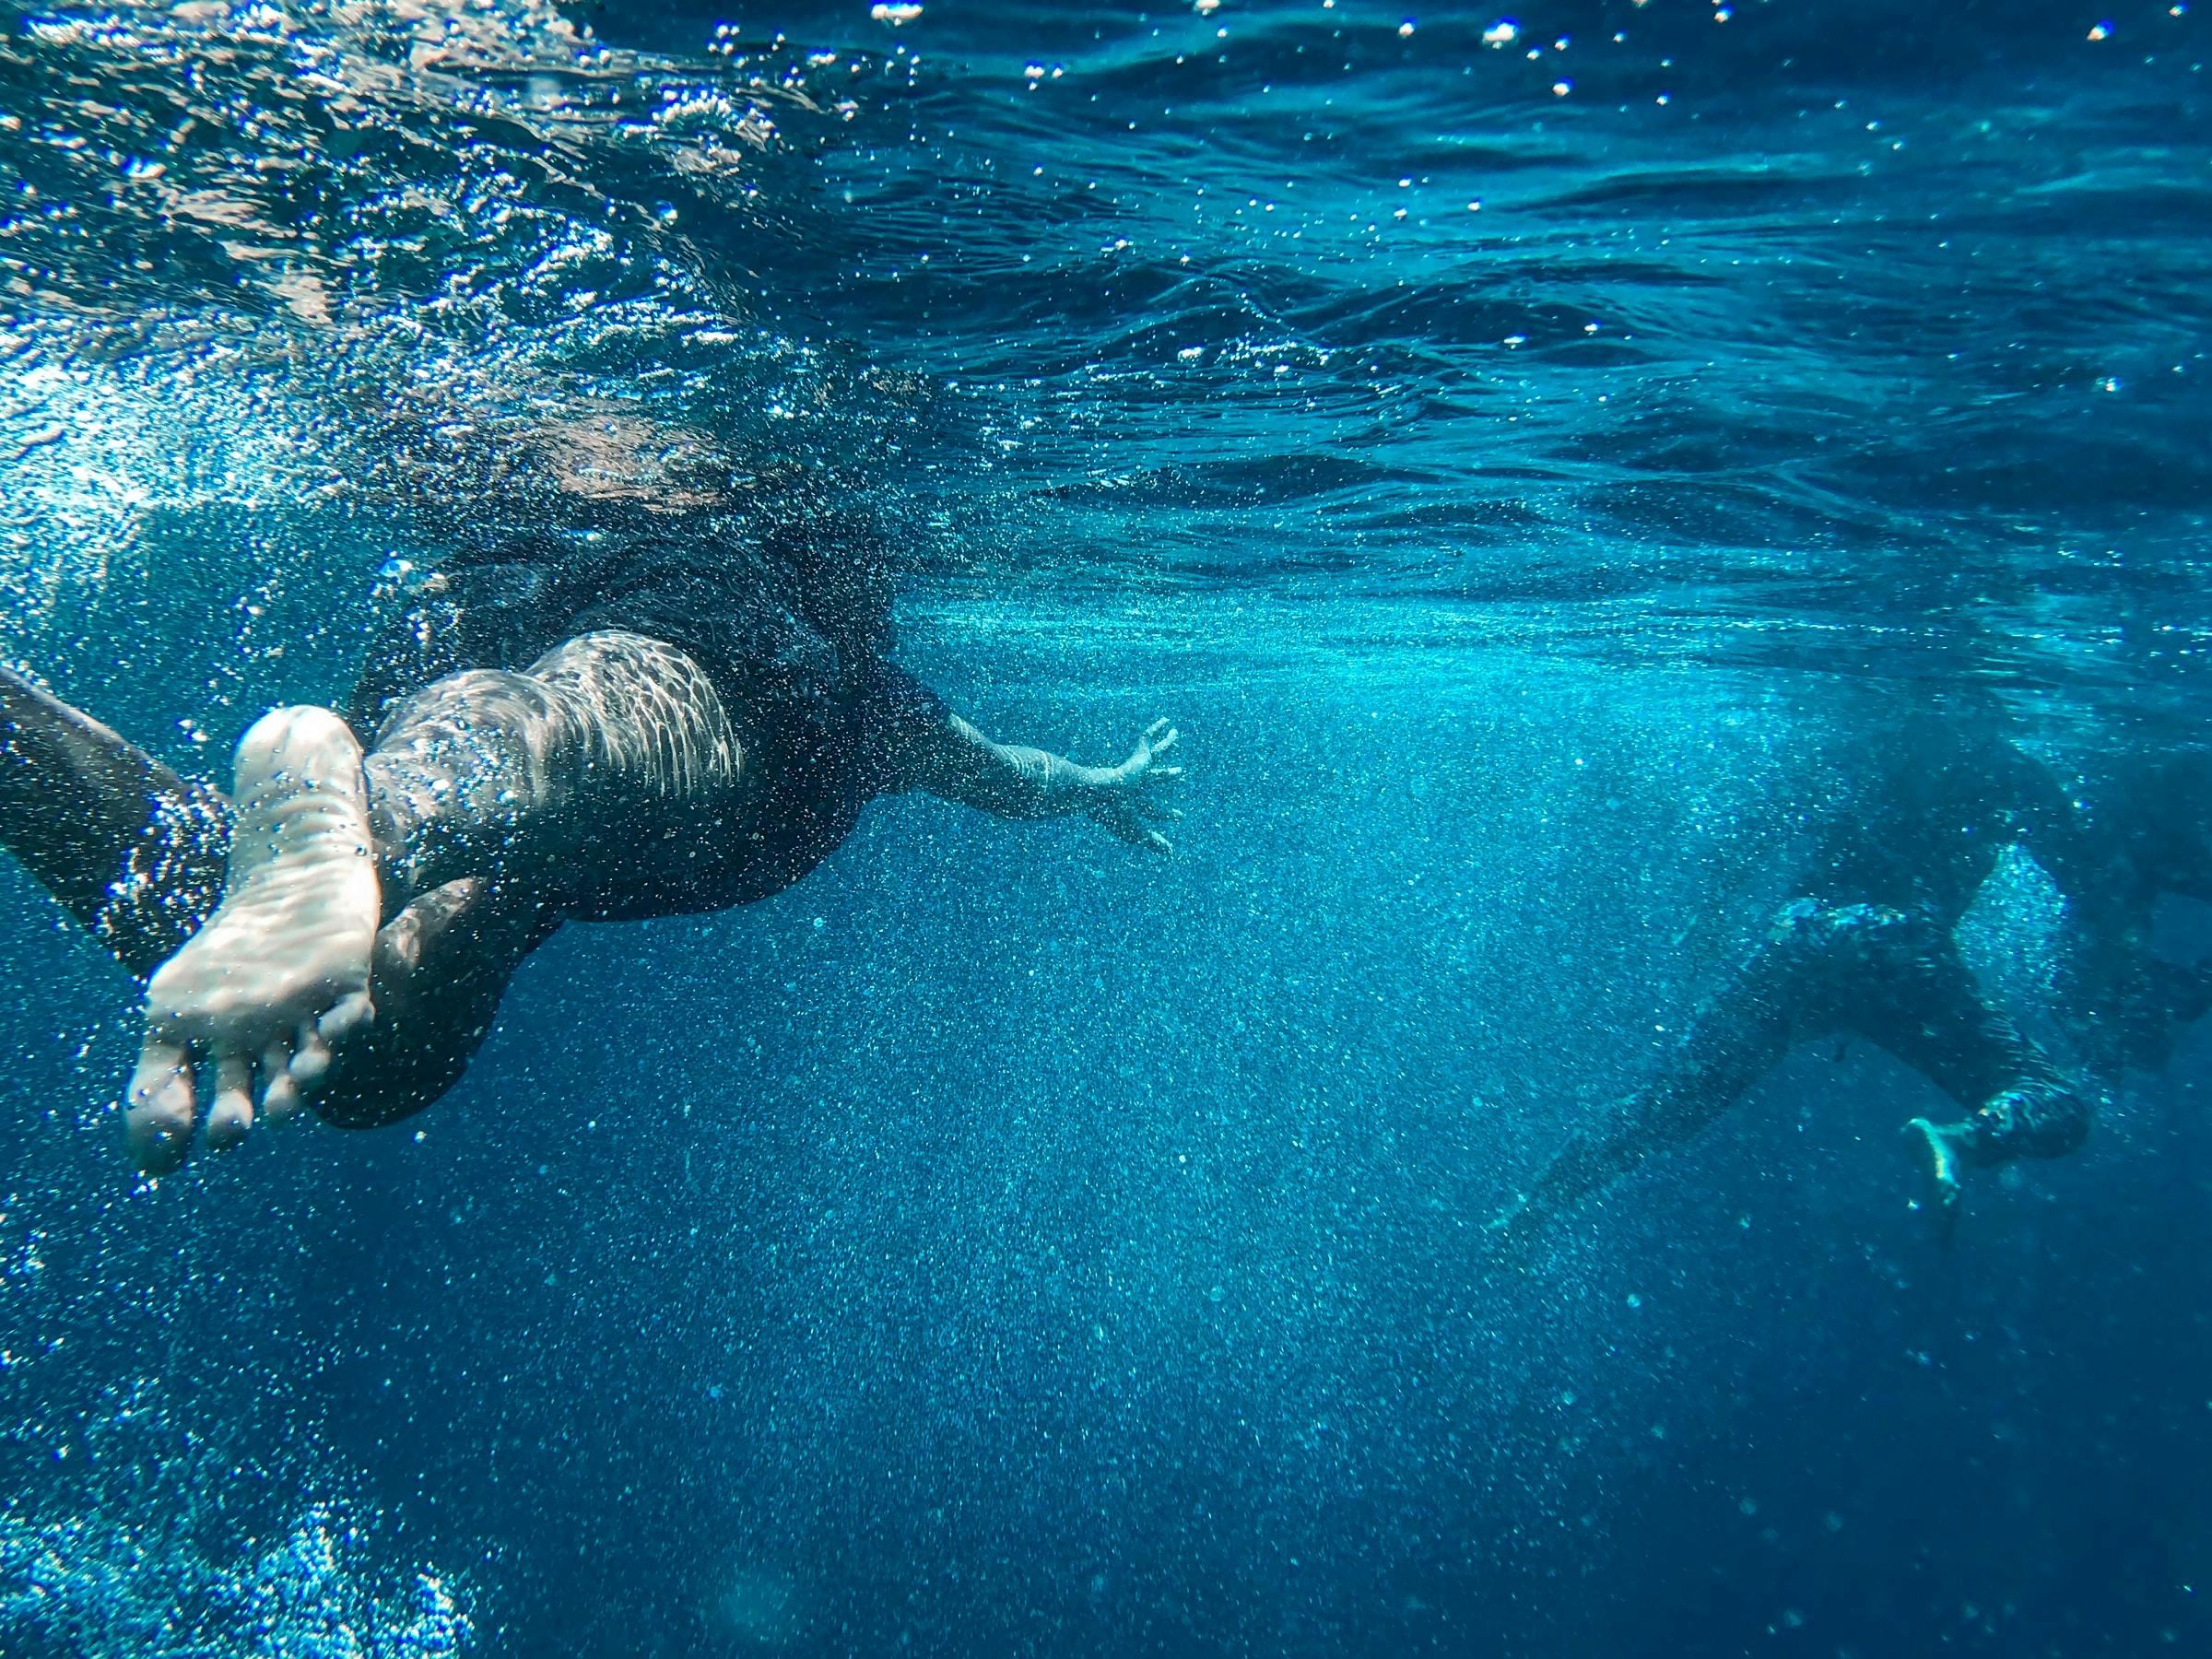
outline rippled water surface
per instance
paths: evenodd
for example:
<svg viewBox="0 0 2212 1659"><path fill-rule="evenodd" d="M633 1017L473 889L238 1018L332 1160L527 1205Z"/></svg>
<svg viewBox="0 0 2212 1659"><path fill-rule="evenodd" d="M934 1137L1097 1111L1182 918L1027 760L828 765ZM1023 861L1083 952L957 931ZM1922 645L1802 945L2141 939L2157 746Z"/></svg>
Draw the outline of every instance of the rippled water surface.
<svg viewBox="0 0 2212 1659"><path fill-rule="evenodd" d="M2204 1650L2206 1238L2200 1048L2123 1088L2087 1154L1990 1183L1959 1252L1939 1255L1904 1208L1891 1135L1926 1087L1871 1051L1793 1059L1726 1134L1666 1162L1535 1271L1484 1266L1473 1233L1557 1135L1613 1099L1783 888L1786 856L1850 732L1835 687L1994 692L2056 755L2198 742L2212 552L2212 11L2128 0L1525 0L1510 10L1354 0L754 6L436 0L30 9L0 0L0 653L181 767L218 775L234 732L275 701L342 698L371 621L440 549L549 511L508 461L550 422L605 445L607 477L679 494L698 456L809 468L879 512L901 558L903 659L992 730L1100 757L1161 712L1183 724L1194 785L1176 858L1143 865L1081 827L973 824L932 803L887 802L818 877L746 912L564 933L530 963L467 1084L405 1130L298 1133L153 1187L124 1176L113 1120L136 993L11 866L0 875L12 1160L0 1186L0 1653L2133 1653ZM2034 982L2049 903L2014 870L1976 924L1992 976Z"/></svg>

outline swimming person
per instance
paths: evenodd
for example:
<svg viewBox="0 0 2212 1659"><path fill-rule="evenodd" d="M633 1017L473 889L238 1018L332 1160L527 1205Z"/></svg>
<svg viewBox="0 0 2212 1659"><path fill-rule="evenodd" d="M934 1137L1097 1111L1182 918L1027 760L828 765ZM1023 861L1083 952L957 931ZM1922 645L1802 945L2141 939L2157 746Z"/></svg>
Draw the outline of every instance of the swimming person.
<svg viewBox="0 0 2212 1659"><path fill-rule="evenodd" d="M1120 765L1092 769L1036 748L995 744L888 659L890 583L866 536L783 491L715 504L574 514L572 523L454 551L373 641L349 708L280 707L239 740L230 797L178 774L17 675L0 673L0 841L146 985L144 1045L125 1108L131 1155L150 1174L176 1169L198 1130L218 1150L312 1098L319 1116L342 1124L384 1124L424 1107L458 1079L521 959L564 921L689 914L755 901L800 879L841 842L874 797L917 789L1007 818L1085 813L1130 844L1165 853L1174 729L1156 722Z"/></svg>
<svg viewBox="0 0 2212 1659"><path fill-rule="evenodd" d="M1559 1211L1606 1189L1648 1157L1688 1141L1719 1117L1801 1041L1865 1037L1918 1071L1963 1109L1954 1121L1915 1116L1904 1126L1946 1238L1955 1224L1960 1198L1959 1169L2063 1155L2081 1144L2101 1096L2092 1085L2067 1073L1982 992L1960 951L1955 928L2007 844L2024 845L2073 902L2079 894L2100 918L2110 882L2059 780L2006 736L2001 715L1983 698L1851 697L1838 712L1852 745L1842 790L1818 806L1826 827L1795 897L1774 912L1760 937L1692 1017L1660 1077L1627 1099L1603 1128L1571 1134L1526 1193L1489 1224L1493 1243L1517 1245Z"/></svg>

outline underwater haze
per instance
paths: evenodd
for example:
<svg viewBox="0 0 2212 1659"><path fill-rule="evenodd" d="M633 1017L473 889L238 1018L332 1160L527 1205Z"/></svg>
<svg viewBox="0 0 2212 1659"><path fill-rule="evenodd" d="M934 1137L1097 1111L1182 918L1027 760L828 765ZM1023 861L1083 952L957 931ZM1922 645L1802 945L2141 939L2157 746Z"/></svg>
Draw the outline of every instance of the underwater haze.
<svg viewBox="0 0 2212 1659"><path fill-rule="evenodd" d="M507 499L470 457L553 416L687 427L751 466L806 466L874 512L900 564L899 659L985 729L1100 762L1167 715L1191 773L1171 857L1147 857L1080 820L1002 825L915 795L878 802L820 871L766 902L708 916L568 927L526 962L468 1077L427 1113L374 1132L305 1124L148 1182L121 1151L141 990L10 861L0 861L0 1057L11 1147L0 1182L0 1655L2136 1655L2212 1652L2212 1032L2180 1028L2162 1064L2123 1068L2082 1150L1974 1173L1951 1247L1931 1227L1899 1126L1954 1109L1873 1041L1802 1046L1716 1125L1504 1254L1484 1224L1665 1061L1672 1035L1769 925L1884 700L2001 707L2018 743L2062 772L2200 750L2212 674L2212 6L2120 0L1186 0L1090 5L304 0L34 7L0 0L0 656L186 772L224 782L237 733L276 703L340 703L394 597ZM1991 993L2061 1046L2072 912L2031 858L2006 856L1959 931ZM2171 960L2212 952L2212 912L2177 901L2158 921Z"/></svg>

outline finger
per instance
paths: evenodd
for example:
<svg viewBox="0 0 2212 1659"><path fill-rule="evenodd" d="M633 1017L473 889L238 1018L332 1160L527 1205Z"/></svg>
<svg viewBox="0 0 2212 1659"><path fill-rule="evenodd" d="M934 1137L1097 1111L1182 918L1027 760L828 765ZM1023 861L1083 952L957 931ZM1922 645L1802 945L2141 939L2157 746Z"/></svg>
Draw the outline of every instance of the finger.
<svg viewBox="0 0 2212 1659"><path fill-rule="evenodd" d="M343 998L317 1020L316 1027L319 1033L325 1041L335 1045L355 1031L372 1022L373 1008L367 992L355 992Z"/></svg>
<svg viewBox="0 0 2212 1659"><path fill-rule="evenodd" d="M253 1112L251 1095L253 1066L251 1059L243 1053L229 1053L219 1055L215 1065L216 1090L206 1116L206 1134L207 1147L214 1151L227 1150L243 1141L253 1124Z"/></svg>
<svg viewBox="0 0 2212 1659"><path fill-rule="evenodd" d="M1145 775L1147 781L1173 782L1181 780L1184 775L1184 770L1179 766L1151 768Z"/></svg>
<svg viewBox="0 0 2212 1659"><path fill-rule="evenodd" d="M327 1071L333 1057L331 1046L312 1024L300 1027L293 1055L288 1068L290 1078L304 1092L312 1091Z"/></svg>
<svg viewBox="0 0 2212 1659"><path fill-rule="evenodd" d="M261 1061L262 1098L259 1110L260 1115L272 1124L285 1122L296 1113L301 1102L300 1088L289 1070L293 1056L291 1045L279 1041L269 1046Z"/></svg>
<svg viewBox="0 0 2212 1659"><path fill-rule="evenodd" d="M161 1175L181 1166L188 1151L194 1119L194 1096L187 1052L183 1045L149 1039L144 1046L132 1083L125 1115L129 1153L137 1168L147 1175Z"/></svg>
<svg viewBox="0 0 2212 1659"><path fill-rule="evenodd" d="M1151 753L1155 759L1171 749L1179 740L1179 730L1171 728L1165 735L1155 740L1147 733L1147 741Z"/></svg>
<svg viewBox="0 0 2212 1659"><path fill-rule="evenodd" d="M1156 720L1147 728L1144 736L1145 741L1151 742L1158 737L1159 734L1170 727L1170 721L1164 717Z"/></svg>
<svg viewBox="0 0 2212 1659"><path fill-rule="evenodd" d="M1150 850L1162 854L1171 853L1172 846L1167 837L1158 831L1147 831L1142 844Z"/></svg>

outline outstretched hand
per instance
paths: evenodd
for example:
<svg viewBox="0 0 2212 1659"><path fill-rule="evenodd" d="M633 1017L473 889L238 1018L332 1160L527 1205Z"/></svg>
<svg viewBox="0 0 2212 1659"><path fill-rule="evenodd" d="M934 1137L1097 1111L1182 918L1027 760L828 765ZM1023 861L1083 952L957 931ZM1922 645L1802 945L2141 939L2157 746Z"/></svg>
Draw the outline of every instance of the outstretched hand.
<svg viewBox="0 0 2212 1659"><path fill-rule="evenodd" d="M1108 771L1096 799L1087 807L1090 816L1125 841L1163 854L1171 851L1171 843L1155 824L1181 819L1182 813L1169 804L1168 792L1180 783L1184 772L1180 766L1159 764L1160 759L1175 746L1180 733L1164 718L1147 727L1128 759Z"/></svg>

